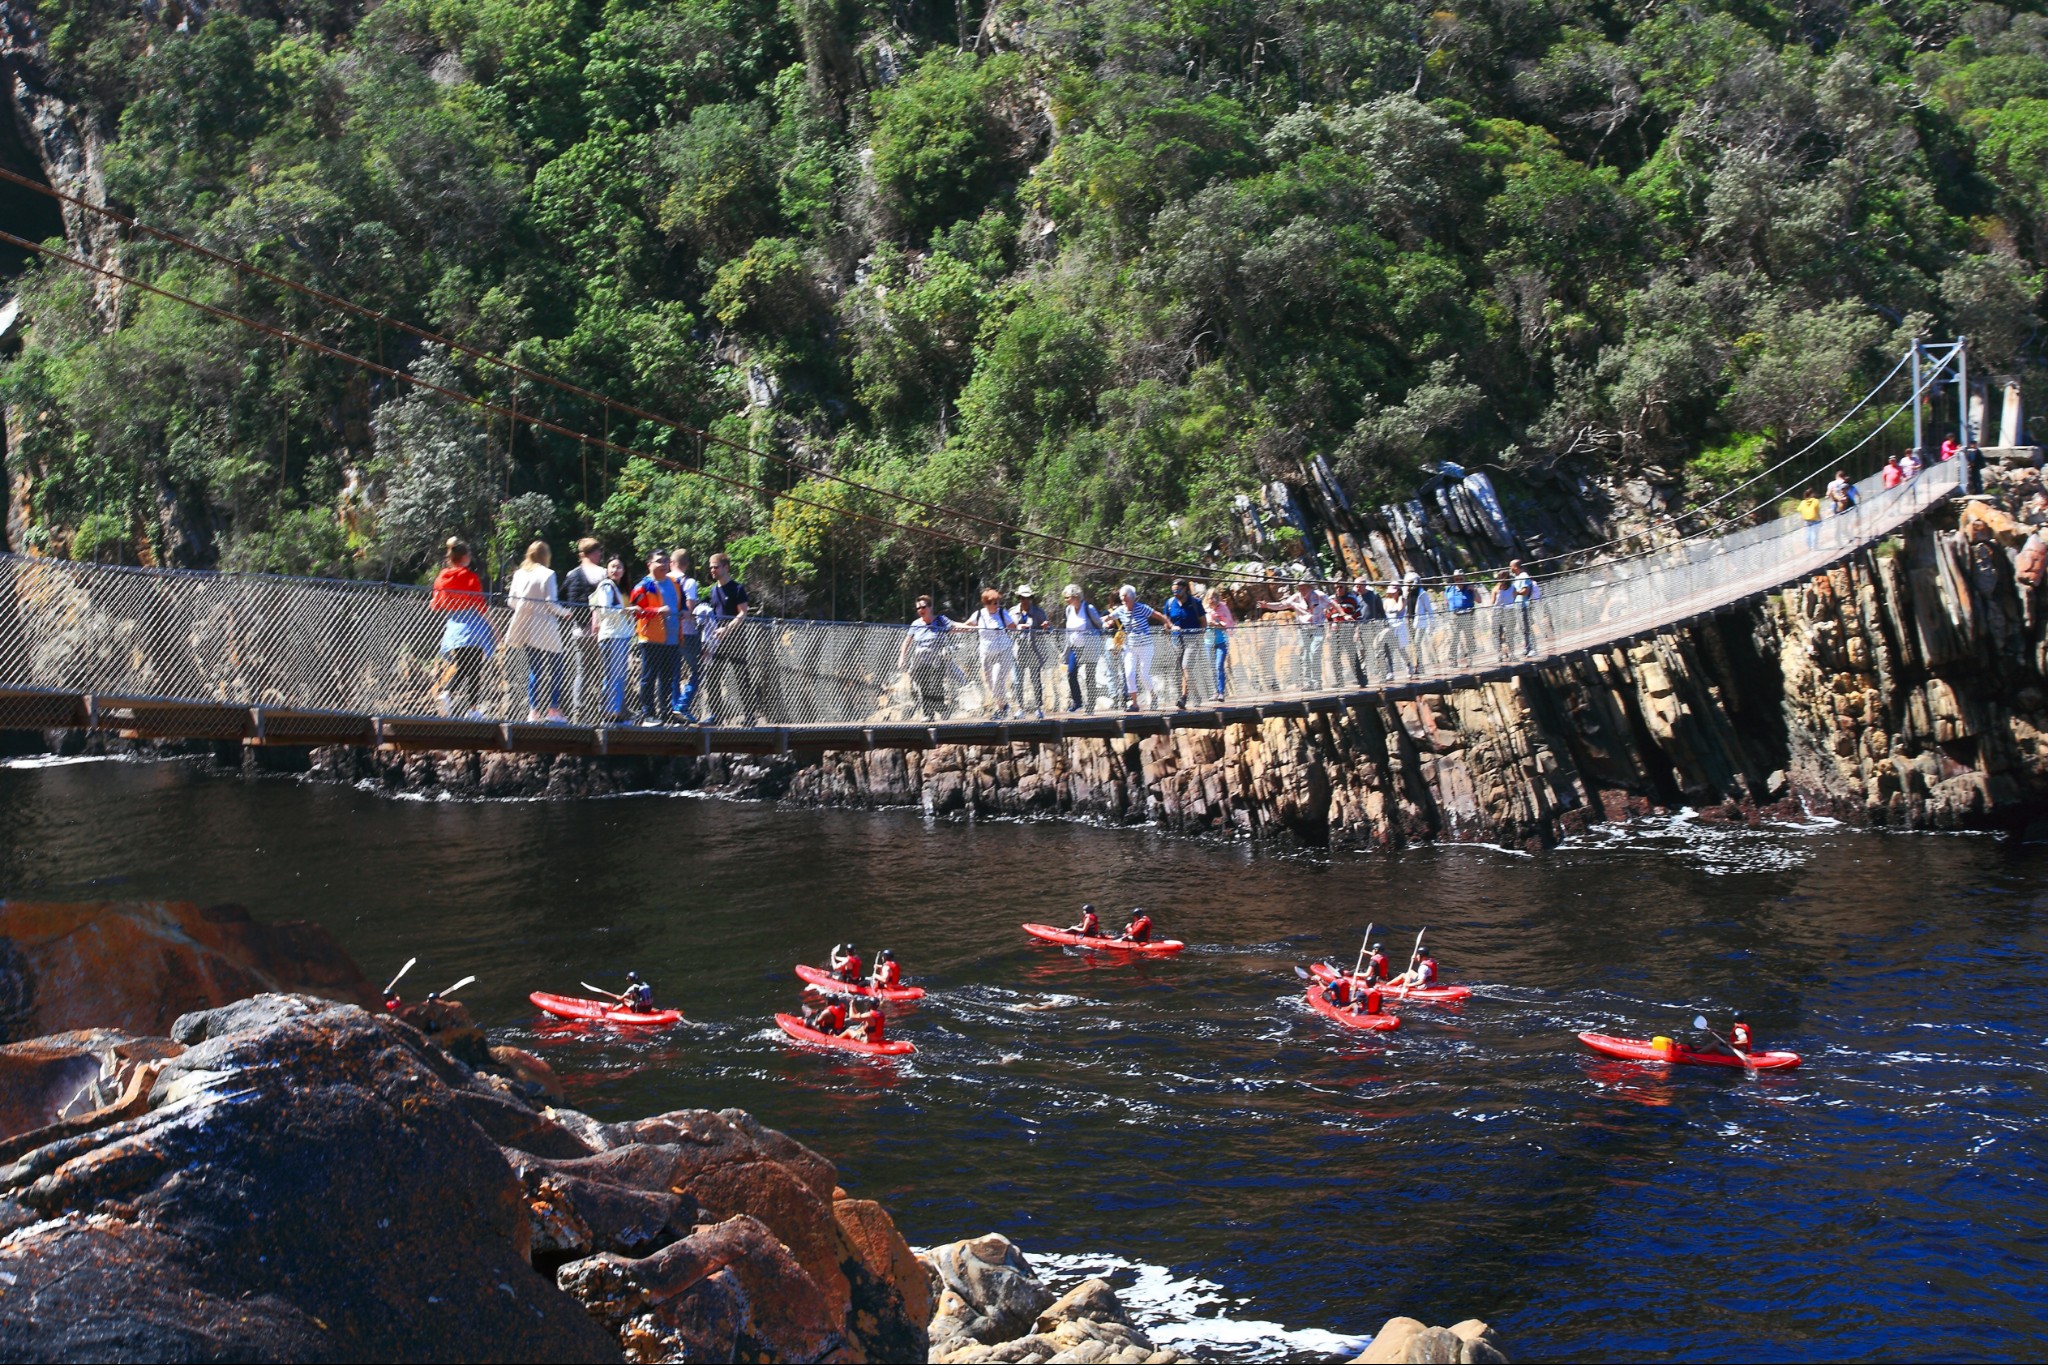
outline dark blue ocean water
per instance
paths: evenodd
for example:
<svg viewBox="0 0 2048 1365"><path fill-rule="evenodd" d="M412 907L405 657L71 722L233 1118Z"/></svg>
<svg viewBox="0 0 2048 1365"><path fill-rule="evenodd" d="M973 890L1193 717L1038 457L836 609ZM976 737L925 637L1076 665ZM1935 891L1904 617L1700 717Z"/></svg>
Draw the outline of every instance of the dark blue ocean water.
<svg viewBox="0 0 2048 1365"><path fill-rule="evenodd" d="M1171 1345L1240 1359L1333 1354L1399 1312L1438 1322L1488 1317L1522 1359L2018 1359L2048 1354L2048 1198L2041 1124L2048 1022L2048 852L1980 836L1894 836L1812 825L1729 831L1676 820L1611 830L1540 857L1456 847L1385 857L1278 857L1130 831L1047 824L932 825L913 814L822 814L661 796L572 803L412 803L285 780L242 782L163 764L94 763L0 770L0 894L242 901L263 918L313 918L333 929L374 976L418 953L414 993L477 972L465 999L499 1035L548 1056L582 1107L615 1118L681 1106L743 1106L833 1157L850 1189L884 1200L915 1244L1001 1229L1062 1276L1108 1269ZM788 967L844 939L894 948L932 997L900 1020L918 1056L885 1065L789 1046L768 1019L797 998ZM1373 920L1398 958L1425 923L1447 977L1479 988L1459 1011L1410 1008L1398 1034L1348 1037L1304 1010L1292 966L1329 954L1349 960ZM1747 1016L1764 1044L1805 1054L1804 1069L1757 1077L1602 1061L1578 1047L1575 1031L1676 1032L1699 1010ZM661 1038L543 1029L525 992L612 982L637 967L692 1023ZM1066 920L1080 900L1152 907L1164 930L1199 945L1171 962L1113 962L1072 955L1019 934L1023 919Z"/></svg>

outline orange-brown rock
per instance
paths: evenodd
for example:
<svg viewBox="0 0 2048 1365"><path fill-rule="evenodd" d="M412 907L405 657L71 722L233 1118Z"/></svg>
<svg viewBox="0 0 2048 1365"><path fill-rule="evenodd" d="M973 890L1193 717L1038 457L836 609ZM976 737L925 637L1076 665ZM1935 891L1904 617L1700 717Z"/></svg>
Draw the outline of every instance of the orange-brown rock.
<svg viewBox="0 0 2048 1365"><path fill-rule="evenodd" d="M189 903L67 903L12 900L0 902L0 1042L90 1028L110 1028L140 1035L167 1035L175 1018L268 991L294 990L352 1003L371 1004L375 988L330 934L309 922L259 923L239 906L200 907Z"/></svg>

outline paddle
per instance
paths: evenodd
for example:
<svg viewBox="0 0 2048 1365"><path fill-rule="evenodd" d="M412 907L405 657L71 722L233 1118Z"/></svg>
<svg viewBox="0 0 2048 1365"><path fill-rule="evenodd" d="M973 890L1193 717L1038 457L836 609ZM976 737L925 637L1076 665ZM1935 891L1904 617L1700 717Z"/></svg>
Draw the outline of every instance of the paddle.
<svg viewBox="0 0 2048 1365"><path fill-rule="evenodd" d="M1743 1063L1745 1071L1752 1073L1756 1070L1755 1065L1746 1053L1737 1049L1719 1034L1708 1027L1708 1021L1703 1014L1696 1014L1692 1025L1696 1030L1706 1032Z"/></svg>
<svg viewBox="0 0 2048 1365"><path fill-rule="evenodd" d="M1401 986L1397 988L1404 997L1409 988L1420 985L1414 978L1416 964L1419 960L1422 940L1427 931L1425 926L1417 935L1413 951Z"/></svg>
<svg viewBox="0 0 2048 1365"><path fill-rule="evenodd" d="M1376 924L1370 921L1365 936L1361 943L1361 947L1352 976L1352 981L1355 988L1362 970L1362 962L1373 933Z"/></svg>
<svg viewBox="0 0 2048 1365"><path fill-rule="evenodd" d="M389 998L398 983L416 964L419 959L415 956L409 959L387 985L382 993L384 997Z"/></svg>
<svg viewBox="0 0 2048 1365"><path fill-rule="evenodd" d="M455 991L475 982L478 978L472 974L460 979L449 987L438 993L438 997L445 1000L452 996Z"/></svg>
<svg viewBox="0 0 2048 1365"><path fill-rule="evenodd" d="M618 1001L624 1001L626 997L624 993L614 992L596 986L591 983L585 981L580 983L584 988L598 994L603 995Z"/></svg>

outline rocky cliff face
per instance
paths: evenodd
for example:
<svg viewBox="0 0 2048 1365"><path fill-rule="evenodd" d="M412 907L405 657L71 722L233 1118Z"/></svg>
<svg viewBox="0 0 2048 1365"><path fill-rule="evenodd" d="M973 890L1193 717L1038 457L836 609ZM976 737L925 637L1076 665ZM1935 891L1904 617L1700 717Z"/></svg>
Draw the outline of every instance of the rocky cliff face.
<svg viewBox="0 0 2048 1365"><path fill-rule="evenodd" d="M1728 819L1807 810L1861 823L1913 828L2020 824L2048 809L2048 645L2036 599L2045 539L1988 510L1946 527L1927 524L1754 607L1488 684L1338 710L1152 737L740 759L611 761L512 754L393 754L331 749L313 755L315 777L460 796L594 794L632 790L701 788L813 806L920 808L944 816L1008 815L1154 823L1175 833L1279 840L1313 846L1384 849L1430 839L1544 845L1595 821L1687 805Z"/></svg>

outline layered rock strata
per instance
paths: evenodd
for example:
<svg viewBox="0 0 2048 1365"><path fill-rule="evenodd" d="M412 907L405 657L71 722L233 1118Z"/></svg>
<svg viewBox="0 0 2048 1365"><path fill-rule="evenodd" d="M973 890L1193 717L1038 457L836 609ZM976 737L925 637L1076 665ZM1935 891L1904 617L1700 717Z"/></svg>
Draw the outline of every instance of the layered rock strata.
<svg viewBox="0 0 2048 1365"><path fill-rule="evenodd" d="M360 1359L901 1361L925 1358L930 1302L925 1275L879 1205L846 1197L828 1160L738 1111L681 1111L618 1125L543 1103L535 1086L471 1070L400 1019L303 995L269 995L180 1018L165 1038L94 1029L0 1047L15 1103L0 1126L0 1356L10 1359Z"/></svg>

